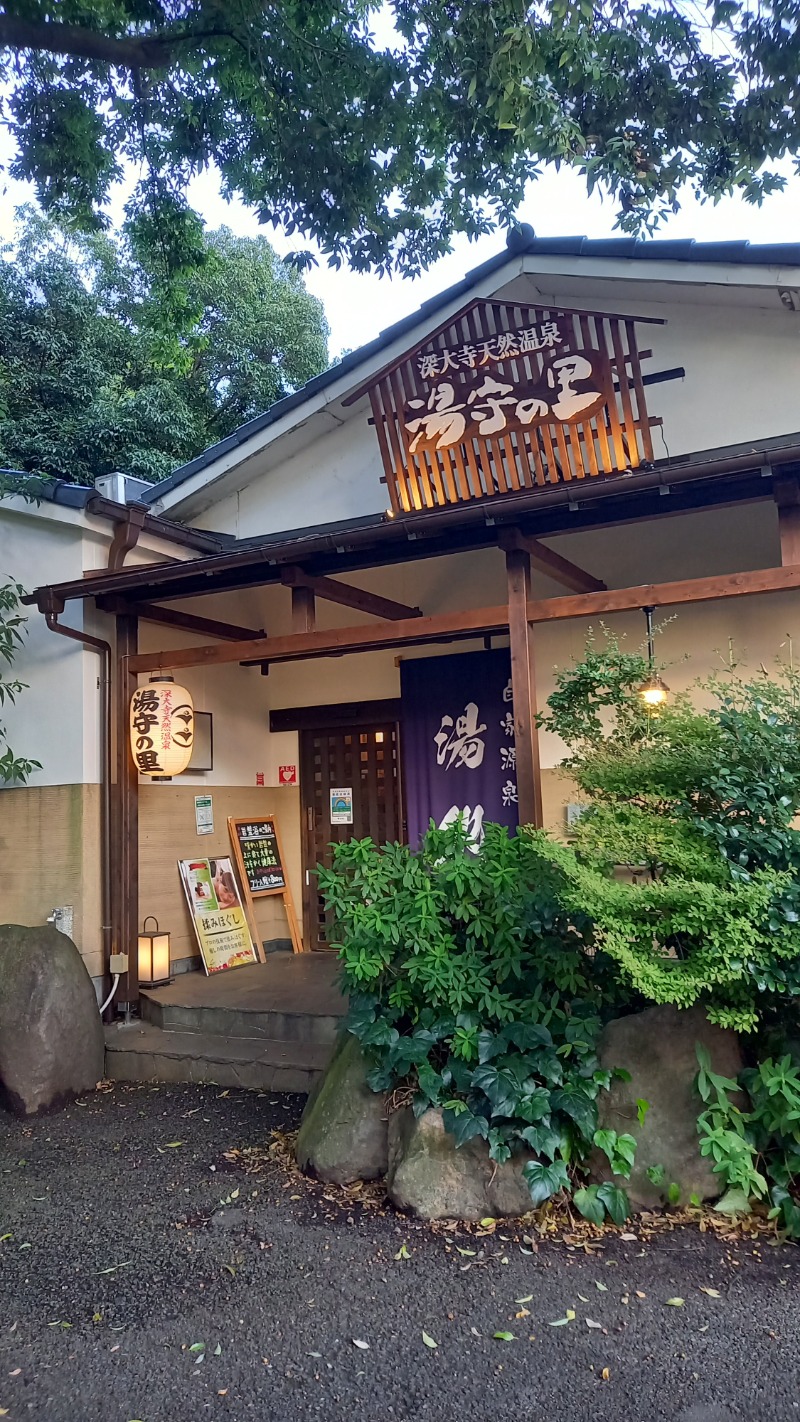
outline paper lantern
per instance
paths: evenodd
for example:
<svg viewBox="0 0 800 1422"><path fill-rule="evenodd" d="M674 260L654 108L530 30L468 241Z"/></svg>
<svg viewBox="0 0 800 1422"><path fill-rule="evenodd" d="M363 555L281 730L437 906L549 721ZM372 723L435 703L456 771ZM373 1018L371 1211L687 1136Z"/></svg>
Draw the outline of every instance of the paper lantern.
<svg viewBox="0 0 800 1422"><path fill-rule="evenodd" d="M171 676L153 677L148 685L138 688L131 697L130 720L130 736L133 759L140 772L153 777L166 778L179 774L187 768L191 757L194 738L194 713L191 695L186 688L176 685Z"/></svg>
<svg viewBox="0 0 800 1422"><path fill-rule="evenodd" d="M138 962L139 982L141 986L150 987L161 985L169 981L171 964L170 934L160 932L157 918L151 915L145 918L142 931L138 937ZM145 932L148 921L155 923L155 933Z"/></svg>

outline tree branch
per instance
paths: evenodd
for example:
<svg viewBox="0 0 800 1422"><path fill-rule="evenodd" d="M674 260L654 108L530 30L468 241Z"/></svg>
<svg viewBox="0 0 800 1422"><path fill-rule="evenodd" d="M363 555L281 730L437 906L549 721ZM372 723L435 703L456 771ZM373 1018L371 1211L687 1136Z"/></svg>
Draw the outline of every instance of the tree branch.
<svg viewBox="0 0 800 1422"><path fill-rule="evenodd" d="M0 15L0 48L42 51L103 62L116 67L136 70L165 68L169 66L179 45L229 35L229 31L218 27L173 34L138 36L119 38L81 27L47 21L31 22L14 16Z"/></svg>

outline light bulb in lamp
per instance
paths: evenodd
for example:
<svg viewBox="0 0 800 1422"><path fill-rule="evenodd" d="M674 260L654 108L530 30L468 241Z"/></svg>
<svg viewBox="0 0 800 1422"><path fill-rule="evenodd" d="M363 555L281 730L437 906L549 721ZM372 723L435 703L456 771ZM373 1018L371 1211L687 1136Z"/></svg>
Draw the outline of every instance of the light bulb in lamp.
<svg viewBox="0 0 800 1422"><path fill-rule="evenodd" d="M170 981L171 958L170 933L160 931L157 919L152 915L145 918L142 931L138 937L138 961L140 986L153 987L165 984ZM148 921L155 924L155 932L147 932Z"/></svg>
<svg viewBox="0 0 800 1422"><path fill-rule="evenodd" d="M637 689L637 694L645 707L650 710L658 709L667 702L669 695L669 688L660 676L652 672L647 678Z"/></svg>

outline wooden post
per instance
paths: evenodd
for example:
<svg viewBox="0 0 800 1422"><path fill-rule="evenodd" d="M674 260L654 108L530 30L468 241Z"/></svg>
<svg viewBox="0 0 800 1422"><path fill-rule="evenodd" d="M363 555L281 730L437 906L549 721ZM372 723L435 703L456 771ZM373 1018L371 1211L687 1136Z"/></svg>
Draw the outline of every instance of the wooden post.
<svg viewBox="0 0 800 1422"><path fill-rule="evenodd" d="M781 564L785 567L800 564L800 490L797 479L788 476L774 479L773 490L777 506L781 556Z"/></svg>
<svg viewBox="0 0 800 1422"><path fill-rule="evenodd" d="M138 684L138 675L130 670L128 659L138 651L138 618L128 613L116 617L116 713L117 761L113 911L113 951L128 954L128 972L121 977L117 997L119 1004L135 1004L139 998L138 961L139 898L138 883L138 772L130 751L129 738L129 710L131 697Z"/></svg>
<svg viewBox="0 0 800 1422"><path fill-rule="evenodd" d="M520 548L506 551L511 669L515 733L519 825L531 824L540 829L543 824L541 774L536 716L537 711L532 631L528 621L528 606L531 588L530 554Z"/></svg>
<svg viewBox="0 0 800 1422"><path fill-rule="evenodd" d="M291 591L292 607L292 629L293 633L304 632L313 632L315 628L315 595L313 589L307 586L301 585L292 587Z"/></svg>

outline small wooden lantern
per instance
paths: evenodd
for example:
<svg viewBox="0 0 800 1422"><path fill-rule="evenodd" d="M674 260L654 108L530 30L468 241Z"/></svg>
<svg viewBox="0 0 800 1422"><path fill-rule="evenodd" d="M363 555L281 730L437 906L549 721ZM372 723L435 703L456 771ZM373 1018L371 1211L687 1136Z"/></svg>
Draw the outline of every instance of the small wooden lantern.
<svg viewBox="0 0 800 1422"><path fill-rule="evenodd" d="M138 964L140 985L144 987L155 987L169 983L171 963L170 934L159 930L158 919L149 914L144 921L143 928L138 937ZM151 920L155 925L155 932L147 933L147 924Z"/></svg>

